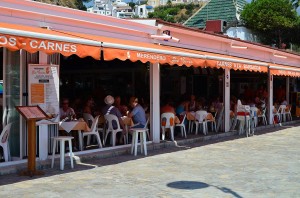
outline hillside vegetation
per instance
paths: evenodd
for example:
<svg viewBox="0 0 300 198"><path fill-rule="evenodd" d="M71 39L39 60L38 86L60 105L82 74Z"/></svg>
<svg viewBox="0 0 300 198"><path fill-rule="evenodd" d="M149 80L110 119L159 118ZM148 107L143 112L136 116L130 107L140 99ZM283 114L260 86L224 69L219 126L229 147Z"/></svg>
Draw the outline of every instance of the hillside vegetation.
<svg viewBox="0 0 300 198"><path fill-rule="evenodd" d="M156 7L154 10L154 12L148 14L149 19L150 18L154 18L163 20L168 22L177 23L183 23L196 12L204 5L203 3L199 3L195 4L196 3L184 4L177 4L173 5L170 3L166 4L168 5Z"/></svg>
<svg viewBox="0 0 300 198"><path fill-rule="evenodd" d="M75 9L85 10L88 9L84 6L83 2L88 2L91 0L33 0L35 1L44 3L57 5L60 6L67 7Z"/></svg>

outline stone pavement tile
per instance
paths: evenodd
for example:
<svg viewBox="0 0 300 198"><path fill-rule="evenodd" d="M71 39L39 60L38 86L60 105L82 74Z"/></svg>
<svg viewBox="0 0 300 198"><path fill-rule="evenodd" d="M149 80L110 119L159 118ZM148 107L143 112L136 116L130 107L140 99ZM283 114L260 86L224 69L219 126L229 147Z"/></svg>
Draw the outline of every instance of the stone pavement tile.
<svg viewBox="0 0 300 198"><path fill-rule="evenodd" d="M247 138L236 137L230 137L204 142L198 142L177 147L167 147L162 149L149 151L149 156L138 155L137 157L127 154L112 158L88 160L76 165L73 171L67 164L65 171L58 170L58 166L54 169L45 169L45 175L31 178L25 177L20 177L15 174L0 177L0 197L65 197L69 196L76 197L300 197L300 168L299 147L300 127L292 127L275 128L259 132L255 136Z"/></svg>

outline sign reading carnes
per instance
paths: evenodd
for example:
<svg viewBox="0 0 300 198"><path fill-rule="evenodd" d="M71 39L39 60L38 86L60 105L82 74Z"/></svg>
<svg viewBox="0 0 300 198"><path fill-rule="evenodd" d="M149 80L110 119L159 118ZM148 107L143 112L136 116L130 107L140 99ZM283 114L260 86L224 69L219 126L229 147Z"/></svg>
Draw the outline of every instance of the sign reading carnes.
<svg viewBox="0 0 300 198"><path fill-rule="evenodd" d="M206 66L220 68L227 68L235 70L256 71L254 72L263 72L267 73L268 72L268 68L266 66L260 65L256 65L241 63L234 62L228 61L209 60L206 60Z"/></svg>
<svg viewBox="0 0 300 198"><path fill-rule="evenodd" d="M134 62L139 61L146 63L146 62L155 63L174 65L182 66L184 65L189 67L190 66L196 66L194 67L200 66L204 67L204 64L205 60L203 59L187 57L187 56L174 55L165 53L157 53L147 52L126 50L122 49L108 48L103 48L104 52L104 60L108 60L106 61L112 60L116 58L124 61L125 60L130 60ZM168 52L170 52L170 48L169 50ZM151 48L154 49L155 51L155 48ZM167 52L167 48L166 51Z"/></svg>
<svg viewBox="0 0 300 198"><path fill-rule="evenodd" d="M34 53L38 51L42 51L48 54L59 53L65 56L69 56L75 54L82 58L85 57L90 56L98 60L100 59L100 48L95 46L91 46L71 43L57 41L45 40L33 38L24 37L7 35L1 35L0 33L0 47L5 47L12 51L23 49L31 53Z"/></svg>

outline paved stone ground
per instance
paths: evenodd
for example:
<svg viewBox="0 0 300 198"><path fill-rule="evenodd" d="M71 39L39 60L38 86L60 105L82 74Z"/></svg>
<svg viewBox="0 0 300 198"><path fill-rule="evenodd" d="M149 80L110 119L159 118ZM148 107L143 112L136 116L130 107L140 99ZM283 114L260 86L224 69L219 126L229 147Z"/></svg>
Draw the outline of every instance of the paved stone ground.
<svg viewBox="0 0 300 198"><path fill-rule="evenodd" d="M217 140L150 151L148 157L125 155L104 159L96 159L75 165L75 169L70 169L68 163L65 170L60 172L58 165L53 169L47 169L44 176L36 176L31 178L15 174L0 176L0 197L110 197L160 197L164 198L171 197L250 197L300 197L300 125L295 126L289 126L267 129L250 138L230 137Z"/></svg>

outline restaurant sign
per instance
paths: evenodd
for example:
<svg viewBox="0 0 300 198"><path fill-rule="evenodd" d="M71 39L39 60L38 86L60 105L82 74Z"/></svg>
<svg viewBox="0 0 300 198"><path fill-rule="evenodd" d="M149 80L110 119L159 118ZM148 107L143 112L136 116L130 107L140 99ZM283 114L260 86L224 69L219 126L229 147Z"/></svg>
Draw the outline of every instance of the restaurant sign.
<svg viewBox="0 0 300 198"><path fill-rule="evenodd" d="M34 53L38 51L42 51L48 54L59 53L65 56L69 56L73 54L75 54L81 57L91 56L92 57L99 60L100 58L100 48L98 47L71 43L56 41L33 38L17 36L7 35L0 34L0 47L5 47L13 51L23 49L31 53Z"/></svg>
<svg viewBox="0 0 300 198"><path fill-rule="evenodd" d="M28 69L28 76L29 98L29 105L38 105L48 114L54 115L59 114L59 84L58 65L51 65L33 64L29 64Z"/></svg>
<svg viewBox="0 0 300 198"><path fill-rule="evenodd" d="M182 65L191 66L204 66L204 61L203 59L193 58L185 56L179 56L168 54L159 54L147 52L128 51L127 54L130 54L130 59L133 60L139 60L142 62L149 62L153 63L157 62L161 64L166 64L182 66Z"/></svg>
<svg viewBox="0 0 300 198"><path fill-rule="evenodd" d="M190 66L204 66L204 64L205 60L203 59L198 58L194 58L182 55L174 55L170 53L169 55L166 50L166 53L160 53L159 53L139 51L120 49L110 48L103 48L104 54L104 60L108 61L116 58L120 60L130 60L134 62L139 61L143 62L144 63L148 62L153 63L165 64L183 66L181 65ZM179 51L175 51L173 52L177 52Z"/></svg>
<svg viewBox="0 0 300 198"><path fill-rule="evenodd" d="M263 66L257 65L248 64L232 62L224 61L216 61L216 67L221 68L227 68L235 70L239 70L254 71L262 72L265 71L266 73L267 69L267 68Z"/></svg>

